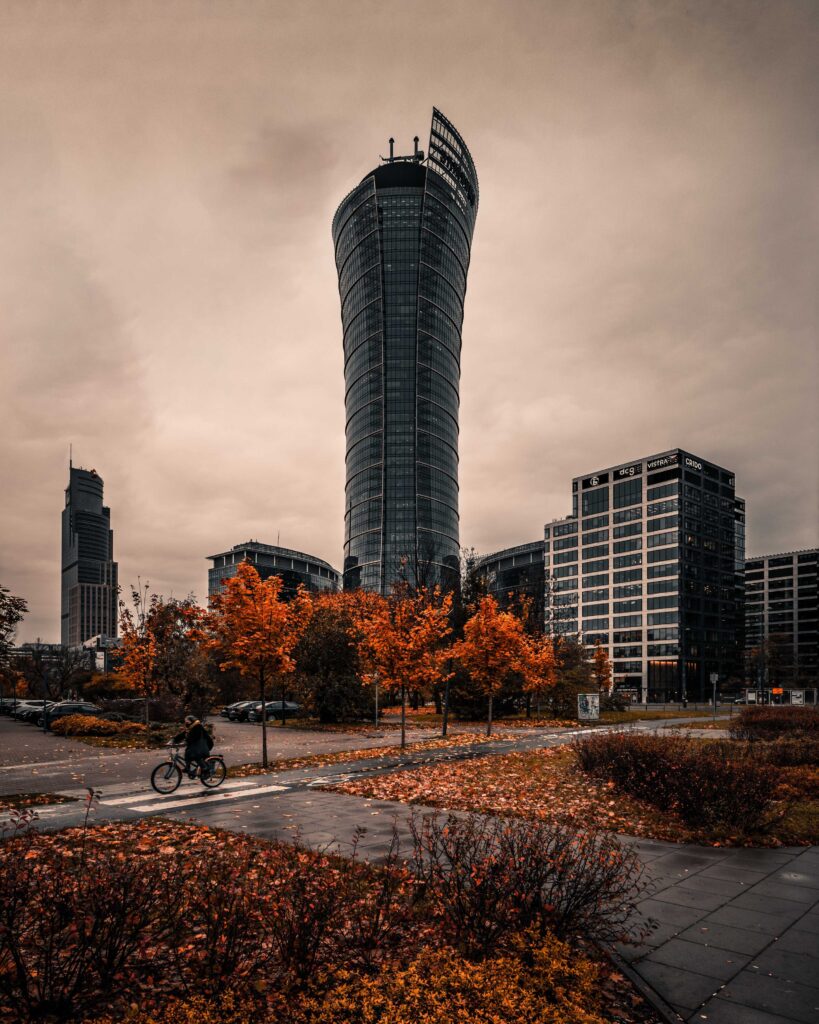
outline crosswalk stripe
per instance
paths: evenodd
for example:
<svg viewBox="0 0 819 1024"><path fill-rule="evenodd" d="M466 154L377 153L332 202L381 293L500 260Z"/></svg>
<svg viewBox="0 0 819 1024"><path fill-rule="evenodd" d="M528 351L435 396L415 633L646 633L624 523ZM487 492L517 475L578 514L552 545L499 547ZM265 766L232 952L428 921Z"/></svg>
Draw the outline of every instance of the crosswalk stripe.
<svg viewBox="0 0 819 1024"><path fill-rule="evenodd" d="M237 791L220 793L215 791L208 795L182 800L178 800L171 802L161 801L127 807L127 809L137 812L171 811L182 807L259 795L267 793L282 792L291 788L283 785L268 785Z"/></svg>
<svg viewBox="0 0 819 1024"><path fill-rule="evenodd" d="M147 798L158 799L161 795L152 790L141 790L133 792L126 796L122 796L108 799L103 795L100 799L100 805L124 805ZM257 788L243 779L225 782L218 788L221 790L235 790L241 788ZM185 798L185 794L177 792L178 796L174 794L167 794L166 799L171 800L179 798Z"/></svg>

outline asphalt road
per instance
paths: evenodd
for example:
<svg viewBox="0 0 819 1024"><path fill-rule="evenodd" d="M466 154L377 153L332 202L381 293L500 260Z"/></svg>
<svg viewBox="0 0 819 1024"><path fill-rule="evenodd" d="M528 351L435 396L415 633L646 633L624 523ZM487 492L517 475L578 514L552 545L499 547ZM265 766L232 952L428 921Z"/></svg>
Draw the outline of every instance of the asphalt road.
<svg viewBox="0 0 819 1024"><path fill-rule="evenodd" d="M116 784L148 780L151 769L164 757L161 750L112 750L93 747L79 741L60 737L3 716L0 720L0 795L37 792L50 793L81 786L106 787ZM398 739L396 731L388 729L371 736L351 733L311 731L270 725L268 729L268 752L271 759L289 758L395 744ZM261 727L255 724L233 723L215 717L215 752L223 754L228 765L261 761ZM412 738L420 739L437 734L437 730L413 730Z"/></svg>

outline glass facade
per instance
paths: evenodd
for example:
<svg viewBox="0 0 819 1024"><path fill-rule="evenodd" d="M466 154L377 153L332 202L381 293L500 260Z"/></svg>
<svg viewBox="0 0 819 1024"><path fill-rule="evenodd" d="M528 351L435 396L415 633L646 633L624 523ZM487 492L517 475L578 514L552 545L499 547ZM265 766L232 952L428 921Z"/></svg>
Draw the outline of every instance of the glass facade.
<svg viewBox="0 0 819 1024"><path fill-rule="evenodd" d="M245 561L251 562L262 580L275 575L283 579L282 595L287 598L295 594L298 587L302 586L309 591L335 591L339 589L340 580L338 572L328 563L311 555L296 550L265 544L252 540L235 546L228 551L207 557L212 564L208 571L208 595L212 595L220 590L225 579L235 576L238 565Z"/></svg>
<svg viewBox="0 0 819 1024"><path fill-rule="evenodd" d="M546 525L545 629L557 634L582 634L589 643L594 638L609 648L616 685L643 700L707 699L711 694L710 674L716 671L722 684L740 681L743 639L745 502L736 496L733 473L677 449L573 480L573 517ZM575 545L577 528L581 529L582 547Z"/></svg>
<svg viewBox="0 0 819 1024"><path fill-rule="evenodd" d="M78 646L95 636L117 637L118 567L113 558L113 533L110 520L110 508L103 505L103 480L94 469L89 471L71 466L69 484L65 491L65 505L62 515L61 641L63 646Z"/></svg>
<svg viewBox="0 0 819 1024"><path fill-rule="evenodd" d="M434 109L428 153L390 159L370 173L342 202L332 223L344 335L346 450L344 589L361 587L387 593L402 576L416 583L451 582L457 579L459 552L458 477L458 424L461 334L470 249L478 203L478 180L469 151L456 130L440 112Z"/></svg>
<svg viewBox="0 0 819 1024"><path fill-rule="evenodd" d="M794 688L819 686L819 549L804 550L757 557L744 563L745 596L746 604L745 626L746 680L749 685L764 689L775 686Z"/></svg>

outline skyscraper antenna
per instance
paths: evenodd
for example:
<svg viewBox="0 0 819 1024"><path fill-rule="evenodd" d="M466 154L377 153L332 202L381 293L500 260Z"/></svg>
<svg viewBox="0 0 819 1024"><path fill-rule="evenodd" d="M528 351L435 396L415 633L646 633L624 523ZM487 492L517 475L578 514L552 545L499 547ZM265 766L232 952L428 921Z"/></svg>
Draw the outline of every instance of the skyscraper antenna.
<svg viewBox="0 0 819 1024"><path fill-rule="evenodd" d="M69 448L69 469L73 468L73 445L74 444L70 443Z"/></svg>
<svg viewBox="0 0 819 1024"><path fill-rule="evenodd" d="M277 530L277 546L280 546L280 530L281 529Z"/></svg>

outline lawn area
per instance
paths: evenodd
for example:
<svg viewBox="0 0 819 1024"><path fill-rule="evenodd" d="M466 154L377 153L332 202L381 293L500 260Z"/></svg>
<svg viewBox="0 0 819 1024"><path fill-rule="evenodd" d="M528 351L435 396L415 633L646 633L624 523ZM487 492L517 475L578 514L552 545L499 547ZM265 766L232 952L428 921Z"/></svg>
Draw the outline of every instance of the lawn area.
<svg viewBox="0 0 819 1024"><path fill-rule="evenodd" d="M688 827L678 815L617 791L612 782L600 781L581 769L571 747L565 746L538 751L490 756L465 762L422 766L412 770L353 780L331 788L354 795L444 808L555 821L577 826L599 825L623 834L679 842L713 845L775 845L819 842L819 772L806 767L781 769L779 796L782 818L772 832L740 837L725 830L705 830Z"/></svg>
<svg viewBox="0 0 819 1024"><path fill-rule="evenodd" d="M608 915L621 915L621 893L633 889L633 856L625 850L610 891L588 881L588 862L577 859L571 881L551 867L550 855L531 826L514 826L551 881L550 904L523 901L519 863L510 859L504 872L488 875L498 905L477 902L471 912L448 886L449 874L424 876L423 886L397 858L384 867L228 832L156 819L43 833L25 832L0 844L0 901L8 928L0 945L0 1017L4 1020L58 1020L71 1024L372 1024L378 1020L395 1024L515 1024L527 1020L543 1024L659 1024L659 1018L599 948ZM471 847L476 860L450 863L452 871L481 870L480 843ZM607 847L606 865L620 857L617 845ZM577 914L578 897L587 909Z"/></svg>

